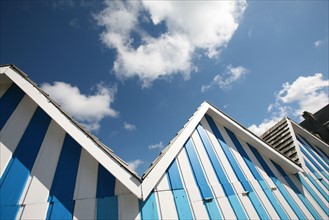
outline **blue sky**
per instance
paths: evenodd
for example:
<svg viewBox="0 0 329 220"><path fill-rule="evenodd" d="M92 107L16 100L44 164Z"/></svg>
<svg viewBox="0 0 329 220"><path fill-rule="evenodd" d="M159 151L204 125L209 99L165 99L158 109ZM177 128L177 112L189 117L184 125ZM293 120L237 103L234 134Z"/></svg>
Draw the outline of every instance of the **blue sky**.
<svg viewBox="0 0 329 220"><path fill-rule="evenodd" d="M298 122L301 120L300 115L304 110L315 112L329 102L328 95L328 1L250 1L246 2L220 1L199 2L175 1L152 2L142 1L95 1L79 0L36 1L1 1L1 13L0 64L15 64L24 71L80 122L118 155L130 164L140 174L144 172L159 153L176 134L203 101L207 100L248 128L259 134L282 117L287 116Z"/></svg>

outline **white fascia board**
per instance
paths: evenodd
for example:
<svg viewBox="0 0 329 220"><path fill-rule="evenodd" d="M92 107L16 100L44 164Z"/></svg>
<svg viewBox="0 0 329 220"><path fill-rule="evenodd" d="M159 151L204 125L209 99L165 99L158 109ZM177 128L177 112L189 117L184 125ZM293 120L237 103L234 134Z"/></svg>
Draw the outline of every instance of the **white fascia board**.
<svg viewBox="0 0 329 220"><path fill-rule="evenodd" d="M221 124L229 129L234 132L237 136L253 146L263 155L267 155L266 156L282 166L285 170L292 174L299 172L303 172L302 168L297 165L271 147L262 140L241 125L236 122L232 119L227 116L211 105L207 113L211 116Z"/></svg>
<svg viewBox="0 0 329 220"><path fill-rule="evenodd" d="M116 178L121 182L135 195L139 198L142 198L141 191L141 184L139 180L130 173L123 168L117 161L112 158L92 140L85 134L79 129L55 106L34 86L29 82L20 74L15 70L11 68L6 68L5 74L14 82L29 96L54 120L73 138L90 154L112 174ZM2 67L0 71L3 71Z"/></svg>
<svg viewBox="0 0 329 220"><path fill-rule="evenodd" d="M11 66L4 66L0 67L0 74L4 74L10 67Z"/></svg>
<svg viewBox="0 0 329 220"><path fill-rule="evenodd" d="M183 130L173 142L168 150L153 168L147 175L143 180L142 185L142 191L143 199L145 200L156 185L167 169L172 162L181 150L183 146L194 130L205 114L208 110L210 105L208 103L204 102L194 114L191 119Z"/></svg>
<svg viewBox="0 0 329 220"><path fill-rule="evenodd" d="M302 127L300 125L289 119L289 120L291 124L295 134L299 134L304 137L304 138L310 142L315 143L317 147L321 148L328 156L329 154L329 145L327 144L323 141Z"/></svg>

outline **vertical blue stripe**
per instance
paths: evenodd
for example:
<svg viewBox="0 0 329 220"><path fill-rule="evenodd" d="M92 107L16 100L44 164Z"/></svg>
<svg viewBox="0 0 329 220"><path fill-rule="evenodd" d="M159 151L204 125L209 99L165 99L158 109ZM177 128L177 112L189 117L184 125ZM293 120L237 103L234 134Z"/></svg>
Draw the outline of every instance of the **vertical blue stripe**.
<svg viewBox="0 0 329 220"><path fill-rule="evenodd" d="M144 220L155 220L159 219L158 212L158 210L155 196L153 192L152 192L145 201L140 201L139 206L140 206L141 214L141 219Z"/></svg>
<svg viewBox="0 0 329 220"><path fill-rule="evenodd" d="M48 200L50 203L47 215L47 219L71 219L73 216L74 201L73 198L76 181L77 174L79 163L81 151L81 147L73 138L66 134L65 138L59 159L56 170L53 182L50 190L50 194Z"/></svg>
<svg viewBox="0 0 329 220"><path fill-rule="evenodd" d="M183 189L183 187L181 179L178 168L176 159L175 159L169 167L167 173L168 171L168 178L170 186L171 189L174 190L179 189Z"/></svg>
<svg viewBox="0 0 329 220"><path fill-rule="evenodd" d="M192 213L190 208L188 199L184 188L183 187L182 183L177 164L176 160L174 160L168 169L167 174L169 182L170 187L172 191L174 198L176 209L179 219L193 219Z"/></svg>
<svg viewBox="0 0 329 220"><path fill-rule="evenodd" d="M113 196L111 197L107 197L97 198L97 219L109 219L114 220L118 219L118 200L117 196ZM129 212L128 208L127 211Z"/></svg>
<svg viewBox="0 0 329 220"><path fill-rule="evenodd" d="M12 84L5 93L0 99L0 130L1 130L16 108L24 96L24 92L14 83L12 83Z"/></svg>
<svg viewBox="0 0 329 220"><path fill-rule="evenodd" d="M329 197L328 193L324 192L326 191L322 189L319 184L311 175L307 174L304 175L312 182L312 183L320 193L325 199L329 205Z"/></svg>
<svg viewBox="0 0 329 220"><path fill-rule="evenodd" d="M310 149L312 145L306 140L302 137L301 138L301 139L298 136L297 138L299 141L309 153L313 156L315 160L317 160L326 171L329 171L329 169L328 165L323 162L321 157L317 154L311 149ZM304 141L305 142L301 141L301 140L302 138Z"/></svg>
<svg viewBox="0 0 329 220"><path fill-rule="evenodd" d="M217 159L216 154L204 129L201 125L198 125L197 130L199 135L206 150L207 154L214 169L218 180L222 186L224 190L225 194L228 199L233 210L238 219L246 219L248 218L241 204L237 195L236 195L232 186L229 182L221 165L218 158Z"/></svg>
<svg viewBox="0 0 329 220"><path fill-rule="evenodd" d="M213 198L213 196L210 188L208 184L203 171L196 153L194 149L194 144L193 144L191 139L189 139L185 145L185 150L186 148L187 153L192 169L194 176L200 191L201 191L202 196L203 200L205 200Z"/></svg>
<svg viewBox="0 0 329 220"><path fill-rule="evenodd" d="M207 121L211 128L219 143L221 148L232 167L234 172L241 183L244 189L244 190L249 192L248 196L260 218L264 219L268 219L270 218L267 213L263 206L263 205L259 200L252 187L248 181L247 180L238 164L233 155L223 138L220 132L212 118L206 114L205 118L206 117Z"/></svg>
<svg viewBox="0 0 329 220"><path fill-rule="evenodd" d="M295 202L291 197L284 187L274 174L267 164L263 158L259 153L253 146L249 145L250 148L258 161L263 168L264 170L278 188L282 195L290 206L299 219L306 219L305 215L303 213L300 209L299 206L297 206Z"/></svg>
<svg viewBox="0 0 329 220"><path fill-rule="evenodd" d="M17 205L21 196L27 180L29 176L38 153L40 149L45 134L48 128L50 122L50 118L41 108L37 108L16 149L5 171L0 180L1 185L0 186L1 197L0 202L0 207L11 205ZM9 213L13 213L14 208L13 207ZM18 211L19 206L14 206L18 209L15 211Z"/></svg>
<svg viewBox="0 0 329 220"><path fill-rule="evenodd" d="M300 138L312 149L314 150L314 153L315 151L317 155L321 158L328 164L329 164L329 161L325 153L319 148L314 146L303 137L302 136L298 136L297 139ZM321 153L324 155L323 157L321 154Z"/></svg>
<svg viewBox="0 0 329 220"><path fill-rule="evenodd" d="M329 158L328 154L325 153L322 149L315 145L316 148L324 155L323 158L326 159L327 163L329 163Z"/></svg>
<svg viewBox="0 0 329 220"><path fill-rule="evenodd" d="M287 219L289 218L280 204L272 193L268 186L259 173L256 168L254 164L249 157L241 144L238 140L234 133L230 130L226 128L225 128L228 134L236 147L236 148L242 157L254 177L258 182L264 191L265 194L274 208L281 219Z"/></svg>
<svg viewBox="0 0 329 220"><path fill-rule="evenodd" d="M98 166L97 193L96 191L97 201L97 219L118 219L118 198L115 194L115 177L105 168L100 164Z"/></svg>
<svg viewBox="0 0 329 220"><path fill-rule="evenodd" d="M218 208L215 201L213 200L213 196L210 188L205 177L205 175L203 171L199 160L196 153L191 139L189 139L185 145L185 147L192 170L200 192L201 192L202 197L208 213L210 219L222 219L222 217Z"/></svg>
<svg viewBox="0 0 329 220"><path fill-rule="evenodd" d="M105 168L100 164L99 163L98 170L97 191L96 194L97 198L101 197L105 197L114 196L115 194L115 177Z"/></svg>
<svg viewBox="0 0 329 220"><path fill-rule="evenodd" d="M273 161L272 161L274 165L281 174L285 180L286 180L291 189L294 191L304 204L311 213L314 218L316 219L320 219L320 217L316 211L310 203L305 197L299 190L292 180L291 179L281 167Z"/></svg>
<svg viewBox="0 0 329 220"><path fill-rule="evenodd" d="M296 176L298 180L299 180L316 202L322 209L326 214L327 215L329 215L329 211L328 208L317 195L314 191L308 184L301 175L296 174L295 176Z"/></svg>

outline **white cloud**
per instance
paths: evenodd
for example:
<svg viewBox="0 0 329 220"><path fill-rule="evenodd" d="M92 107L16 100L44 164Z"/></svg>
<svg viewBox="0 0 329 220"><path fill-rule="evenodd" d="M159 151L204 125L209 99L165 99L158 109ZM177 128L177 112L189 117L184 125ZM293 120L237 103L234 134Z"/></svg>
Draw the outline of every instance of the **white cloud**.
<svg viewBox="0 0 329 220"><path fill-rule="evenodd" d="M114 100L114 96L116 92L116 87L112 88L107 88L102 84L97 85L95 93L89 95L81 94L79 88L63 82L54 82L53 85L46 83L42 84L41 88L46 92L57 102L63 107L63 109L73 116L86 127L89 131L97 131L100 127L100 122L103 118L108 116L112 117L116 117L119 113L110 107L111 104Z"/></svg>
<svg viewBox="0 0 329 220"><path fill-rule="evenodd" d="M229 42L238 27L238 23L246 7L246 0L240 1L211 1L205 4L201 1L132 1L106 1L106 8L95 16L99 26L106 28L101 35L101 40L106 46L117 50L117 55L114 65L114 70L117 77L124 80L124 79L136 76L142 81L144 87L150 86L154 80L169 77L175 74L181 74L188 80L189 74L196 69L192 62L193 57L197 52L202 51L210 58L218 56L220 52ZM145 16L150 16L149 22L152 22L155 27L161 23L165 25L168 30L157 37L151 36L140 24L142 16L145 23ZM141 40L137 45L132 33L140 35Z"/></svg>
<svg viewBox="0 0 329 220"><path fill-rule="evenodd" d="M292 83L287 82L282 85L282 89L275 94L275 102L269 105L268 110L271 114L271 119L266 119L259 125L252 124L249 129L258 135L262 134L270 127L280 120L283 117L298 117L302 119L301 114L302 116L303 111L308 111L314 113L329 103L329 80L324 78L321 73L316 73L312 76L300 76Z"/></svg>
<svg viewBox="0 0 329 220"><path fill-rule="evenodd" d="M127 163L130 168L135 171L136 171L139 166L144 163L142 160L138 159L133 161L127 162Z"/></svg>
<svg viewBox="0 0 329 220"><path fill-rule="evenodd" d="M201 90L203 92L214 86L217 86L222 89L226 89L231 88L232 84L241 79L242 77L248 73L248 70L242 66L234 67L231 65L230 65L226 67L228 68L224 74L220 74L216 75L211 83L207 85L202 85Z"/></svg>
<svg viewBox="0 0 329 220"><path fill-rule="evenodd" d="M165 148L165 147L163 143L163 141L158 142L160 143L149 145L148 148L150 150L158 149L161 150Z"/></svg>
<svg viewBox="0 0 329 220"><path fill-rule="evenodd" d="M77 18L73 18L75 19L71 19L69 23L69 25L75 29L79 29L80 27L79 23L79 19Z"/></svg>
<svg viewBox="0 0 329 220"><path fill-rule="evenodd" d="M316 41L313 43L315 48L317 48L321 46L323 42L321 40L317 40L319 41Z"/></svg>
<svg viewBox="0 0 329 220"><path fill-rule="evenodd" d="M129 131L132 131L136 129L136 126L132 124L125 122L124 123L124 127L123 125L124 129L125 129Z"/></svg>

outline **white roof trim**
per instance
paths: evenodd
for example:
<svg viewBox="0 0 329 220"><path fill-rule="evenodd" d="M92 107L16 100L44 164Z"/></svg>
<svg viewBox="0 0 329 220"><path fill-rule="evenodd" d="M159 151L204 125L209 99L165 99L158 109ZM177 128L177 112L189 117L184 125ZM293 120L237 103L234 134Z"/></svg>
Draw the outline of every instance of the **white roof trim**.
<svg viewBox="0 0 329 220"><path fill-rule="evenodd" d="M321 148L328 156L329 154L329 145L327 144L323 141L302 127L300 125L289 119L290 122L294 131L294 133L298 135L299 134L304 137L304 138L310 142L311 142L315 143L317 147Z"/></svg>
<svg viewBox="0 0 329 220"><path fill-rule="evenodd" d="M29 96L54 120L73 138L91 155L110 172L114 176L123 184L134 194L139 198L142 198L141 191L141 185L140 180L133 175L125 169L123 167L117 160L113 158L106 152L102 149L89 137L62 113L59 108L49 101L49 99L43 94L30 82L13 66L8 67L6 66L0 68L0 73L6 75L14 82Z"/></svg>

